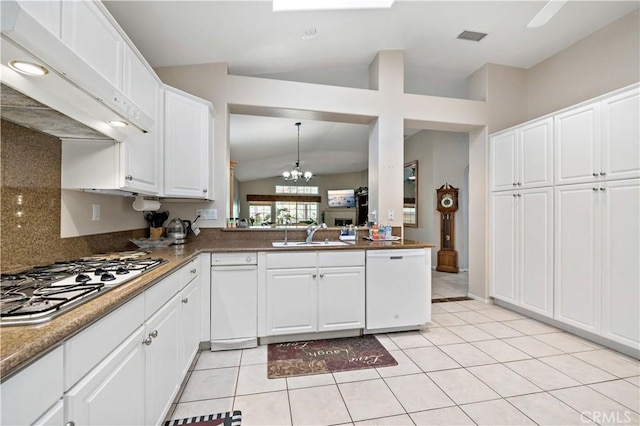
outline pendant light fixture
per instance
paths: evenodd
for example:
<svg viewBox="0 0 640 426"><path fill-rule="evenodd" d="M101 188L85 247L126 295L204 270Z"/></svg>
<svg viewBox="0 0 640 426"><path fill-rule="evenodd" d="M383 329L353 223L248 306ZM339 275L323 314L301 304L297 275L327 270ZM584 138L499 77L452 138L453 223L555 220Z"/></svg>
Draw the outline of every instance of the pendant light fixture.
<svg viewBox="0 0 640 426"><path fill-rule="evenodd" d="M295 168L290 171L283 172L283 178L287 181L291 181L296 182L300 179L304 179L307 183L313 176L312 172L308 171L302 172L299 166L300 162L300 150L299 146L300 142L300 130L301 122L298 122L294 124L296 125L298 130L297 147L297 159Z"/></svg>

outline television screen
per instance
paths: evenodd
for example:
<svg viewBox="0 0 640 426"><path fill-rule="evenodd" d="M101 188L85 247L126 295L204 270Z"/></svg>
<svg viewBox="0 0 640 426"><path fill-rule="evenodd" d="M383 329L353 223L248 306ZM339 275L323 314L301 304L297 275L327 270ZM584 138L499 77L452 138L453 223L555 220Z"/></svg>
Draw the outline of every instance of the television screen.
<svg viewBox="0 0 640 426"><path fill-rule="evenodd" d="M346 189L342 190L328 190L328 207L355 207L355 194L353 189Z"/></svg>

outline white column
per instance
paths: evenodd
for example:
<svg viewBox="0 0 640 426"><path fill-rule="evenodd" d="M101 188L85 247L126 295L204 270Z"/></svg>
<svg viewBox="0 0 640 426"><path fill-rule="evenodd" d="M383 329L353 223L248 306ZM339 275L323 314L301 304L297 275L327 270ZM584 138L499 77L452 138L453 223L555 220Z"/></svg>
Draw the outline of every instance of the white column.
<svg viewBox="0 0 640 426"><path fill-rule="evenodd" d="M404 78L403 51L380 51L370 66L370 87L376 89L382 94L381 99L385 100L384 105L380 105L380 113L377 120L370 125L369 142L369 205L370 219L380 224L388 224L394 226L402 226L404 147L404 122L402 105ZM375 219L371 216L373 212L377 213Z"/></svg>

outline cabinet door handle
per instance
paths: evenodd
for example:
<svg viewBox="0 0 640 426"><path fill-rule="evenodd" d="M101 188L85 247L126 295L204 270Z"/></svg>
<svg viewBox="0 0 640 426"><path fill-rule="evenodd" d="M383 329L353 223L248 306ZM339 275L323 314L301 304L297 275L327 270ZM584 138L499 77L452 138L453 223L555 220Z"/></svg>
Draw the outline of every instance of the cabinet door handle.
<svg viewBox="0 0 640 426"><path fill-rule="evenodd" d="M125 175L125 180L130 181L132 181L133 177L132 175L127 175L126 177Z"/></svg>
<svg viewBox="0 0 640 426"><path fill-rule="evenodd" d="M145 345L151 345L152 343L152 338L150 337L146 337L148 338L143 339L142 343Z"/></svg>
<svg viewBox="0 0 640 426"><path fill-rule="evenodd" d="M594 191L598 191L598 188L594 187L591 189Z"/></svg>
<svg viewBox="0 0 640 426"><path fill-rule="evenodd" d="M517 196L515 192L514 194L511 195L514 197L516 197Z"/></svg>
<svg viewBox="0 0 640 426"><path fill-rule="evenodd" d="M188 298L183 298L182 301L182 303L186 304L187 302L188 304Z"/></svg>
<svg viewBox="0 0 640 426"><path fill-rule="evenodd" d="M203 193L207 193L208 192L208 188L207 190L206 188L202 190Z"/></svg>
<svg viewBox="0 0 640 426"><path fill-rule="evenodd" d="M520 186L522 185L521 182L517 182L517 185Z"/></svg>
<svg viewBox="0 0 640 426"><path fill-rule="evenodd" d="M514 183L513 181L512 186L514 186L515 188L516 184L515 181Z"/></svg>
<svg viewBox="0 0 640 426"><path fill-rule="evenodd" d="M191 269L190 272L191 274L195 274L197 271L197 269L195 268L193 269Z"/></svg>
<svg viewBox="0 0 640 426"><path fill-rule="evenodd" d="M519 193L518 192L517 197L521 197L521 194Z"/></svg>
<svg viewBox="0 0 640 426"><path fill-rule="evenodd" d="M318 276L316 274L312 274L312 278L316 279L315 278Z"/></svg>
<svg viewBox="0 0 640 426"><path fill-rule="evenodd" d="M601 186L600 191L604 191L607 189L603 187L602 188Z"/></svg>
<svg viewBox="0 0 640 426"><path fill-rule="evenodd" d="M154 338L156 338L158 336L158 332L157 330L153 330L153 331L149 333L149 337Z"/></svg>
<svg viewBox="0 0 640 426"><path fill-rule="evenodd" d="M75 422L74 421L70 421L66 423L65 426L75 426Z"/></svg>
<svg viewBox="0 0 640 426"><path fill-rule="evenodd" d="M324 276L324 274L320 274L320 278L323 278Z"/></svg>
<svg viewBox="0 0 640 426"><path fill-rule="evenodd" d="M600 172L600 176L605 176L606 174L606 172Z"/></svg>
<svg viewBox="0 0 640 426"><path fill-rule="evenodd" d="M599 176L598 175L598 173L595 173L595 172L591 174L595 177Z"/></svg>

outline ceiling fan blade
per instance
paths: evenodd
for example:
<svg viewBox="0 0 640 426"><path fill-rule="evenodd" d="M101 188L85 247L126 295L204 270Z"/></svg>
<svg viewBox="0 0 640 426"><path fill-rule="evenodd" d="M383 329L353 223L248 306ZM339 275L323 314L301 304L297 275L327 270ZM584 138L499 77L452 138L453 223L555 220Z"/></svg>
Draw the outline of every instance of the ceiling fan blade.
<svg viewBox="0 0 640 426"><path fill-rule="evenodd" d="M544 25L563 7L567 0L550 0L527 25L528 28L534 28L539 27Z"/></svg>

